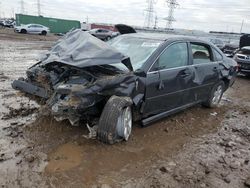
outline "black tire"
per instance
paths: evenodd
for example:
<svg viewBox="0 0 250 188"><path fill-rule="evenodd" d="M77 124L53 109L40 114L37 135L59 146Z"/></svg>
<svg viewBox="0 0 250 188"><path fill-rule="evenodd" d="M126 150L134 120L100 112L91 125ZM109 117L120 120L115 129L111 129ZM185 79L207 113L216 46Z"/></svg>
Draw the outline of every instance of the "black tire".
<svg viewBox="0 0 250 188"><path fill-rule="evenodd" d="M125 107L130 107L132 103L131 99L127 97L124 97L112 96L108 101L105 106L99 120L99 123L97 131L97 139L105 143L109 144L113 144L122 140L124 140L118 134L117 129L117 125L118 119L121 115Z"/></svg>
<svg viewBox="0 0 250 188"><path fill-rule="evenodd" d="M106 41L109 41L111 38L111 36L108 36L106 39Z"/></svg>
<svg viewBox="0 0 250 188"><path fill-rule="evenodd" d="M21 29L21 33L26 34L27 32L27 30L23 29Z"/></svg>
<svg viewBox="0 0 250 188"><path fill-rule="evenodd" d="M218 107L220 101L222 97L225 90L225 83L222 81L219 82L213 86L213 87L209 95L209 96L208 100L202 103L203 106L210 108L214 108ZM216 90L219 88L220 86L222 90L222 92L218 100L218 102L214 103L213 104L213 99L215 95Z"/></svg>
<svg viewBox="0 0 250 188"><path fill-rule="evenodd" d="M46 31L42 31L41 34L42 35L46 36L47 34L47 32Z"/></svg>

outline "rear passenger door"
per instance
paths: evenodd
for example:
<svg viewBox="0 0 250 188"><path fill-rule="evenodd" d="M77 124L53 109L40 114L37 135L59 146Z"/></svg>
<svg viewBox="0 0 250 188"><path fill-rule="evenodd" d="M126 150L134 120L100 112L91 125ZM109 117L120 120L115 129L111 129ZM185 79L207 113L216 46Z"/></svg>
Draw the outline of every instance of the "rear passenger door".
<svg viewBox="0 0 250 188"><path fill-rule="evenodd" d="M215 60L214 56L213 51L210 45L203 43L192 43L191 41L190 46L190 53L192 57L193 68L194 74L195 72L195 77L193 81L193 85L192 89L195 94L195 99L197 100L201 100L203 101L207 99L214 84L218 82L219 80L219 63Z"/></svg>

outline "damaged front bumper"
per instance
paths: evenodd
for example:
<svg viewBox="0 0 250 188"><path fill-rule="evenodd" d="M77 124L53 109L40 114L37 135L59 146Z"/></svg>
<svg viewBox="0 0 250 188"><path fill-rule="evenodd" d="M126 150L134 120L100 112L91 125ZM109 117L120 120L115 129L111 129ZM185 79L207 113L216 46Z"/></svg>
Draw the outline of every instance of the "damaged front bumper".
<svg viewBox="0 0 250 188"><path fill-rule="evenodd" d="M80 120L81 116L85 113L92 114L90 113L94 110L89 110L88 107L89 109L92 105L93 107L97 100L98 102L97 96L93 97L89 96L83 97L78 97L73 95L72 93L74 90L70 84L71 87L67 87L67 85L62 85L58 86L53 95L51 95L51 91L24 80L25 79L21 78L18 80L14 80L12 84L13 88L22 92L33 95L43 98L47 100L47 106L49 107L50 113L57 121L68 120L70 121L71 125L79 125L77 124ZM88 108L89 111L87 111Z"/></svg>
<svg viewBox="0 0 250 188"><path fill-rule="evenodd" d="M49 98L49 95L46 89L43 88L35 85L31 83L29 83L23 80L19 79L20 80L14 80L12 84L12 87L17 90L19 90L26 93L41 97L47 99Z"/></svg>
<svg viewBox="0 0 250 188"><path fill-rule="evenodd" d="M97 100L95 100L90 97L82 97L82 98L75 96L71 93L72 94L65 94L55 93L55 95L51 97L49 101L48 102L48 106L50 106L51 112L51 114L57 121L68 120L70 121L71 125L78 125L78 124L83 117L85 120L87 115L93 115L97 114L97 110L94 110L94 104L96 104Z"/></svg>

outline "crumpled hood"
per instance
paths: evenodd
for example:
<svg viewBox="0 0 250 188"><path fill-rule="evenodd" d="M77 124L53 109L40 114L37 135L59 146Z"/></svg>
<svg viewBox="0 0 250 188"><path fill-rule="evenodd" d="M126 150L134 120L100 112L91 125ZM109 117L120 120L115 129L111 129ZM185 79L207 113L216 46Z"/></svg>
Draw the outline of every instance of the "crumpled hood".
<svg viewBox="0 0 250 188"><path fill-rule="evenodd" d="M98 65L101 65L117 63L124 63L128 68L128 69L132 70L132 66L129 58L121 53L111 46L86 32L79 30L81 29L77 29L67 33L66 35L57 42L45 56L40 59L41 63L44 65L49 64L53 62L58 62L69 65L81 68Z"/></svg>

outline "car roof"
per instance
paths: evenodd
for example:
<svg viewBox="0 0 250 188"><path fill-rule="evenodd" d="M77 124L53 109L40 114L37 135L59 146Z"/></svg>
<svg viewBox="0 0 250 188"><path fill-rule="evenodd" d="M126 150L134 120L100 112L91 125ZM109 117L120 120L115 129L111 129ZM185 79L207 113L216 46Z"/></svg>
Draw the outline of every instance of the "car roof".
<svg viewBox="0 0 250 188"><path fill-rule="evenodd" d="M210 44L212 44L211 43L205 40L204 40L197 38L189 36L181 35L172 34L158 33L132 33L130 34L125 34L121 36L126 37L130 37L146 39L157 40L161 41L174 40L183 40L199 42Z"/></svg>
<svg viewBox="0 0 250 188"><path fill-rule="evenodd" d="M37 25L45 27L44 25L33 23L28 24L26 25Z"/></svg>

